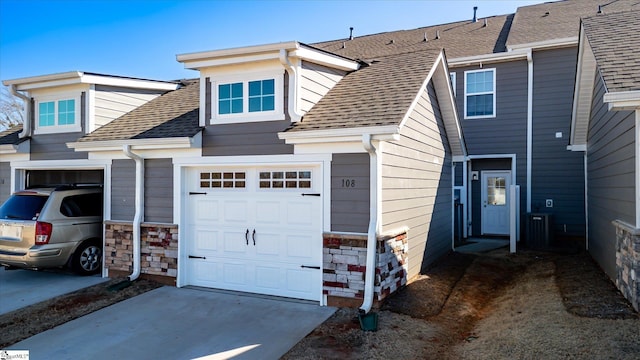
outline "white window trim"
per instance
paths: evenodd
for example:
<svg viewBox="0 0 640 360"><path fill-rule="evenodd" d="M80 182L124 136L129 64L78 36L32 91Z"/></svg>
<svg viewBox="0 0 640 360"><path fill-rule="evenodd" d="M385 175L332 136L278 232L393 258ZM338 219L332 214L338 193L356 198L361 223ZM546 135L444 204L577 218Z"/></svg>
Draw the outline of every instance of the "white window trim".
<svg viewBox="0 0 640 360"><path fill-rule="evenodd" d="M209 125L266 121L285 120L284 107L284 70L280 69L276 71L270 71L232 75L228 75L211 78L211 118L209 121ZM270 111L252 112L248 112L248 83L252 81L265 80L274 79L275 100L275 104L274 110ZM239 83L243 83L243 112L239 113L222 115L218 114L218 85L233 83Z"/></svg>
<svg viewBox="0 0 640 360"><path fill-rule="evenodd" d="M496 118L496 103L497 93L496 72L496 68L482 68L484 69L473 70L469 70L464 72L464 119L471 119L492 118ZM493 94L493 111L492 115L467 116L467 102L468 96L473 95L485 95L488 94ZM489 92L481 92L470 94L467 93L467 74L471 73L484 72L488 71L492 71L493 75L493 91Z"/></svg>
<svg viewBox="0 0 640 360"><path fill-rule="evenodd" d="M454 97L458 96L457 95L457 73L455 72L451 72L449 73ZM466 105L466 102L465 103Z"/></svg>
<svg viewBox="0 0 640 360"><path fill-rule="evenodd" d="M34 103L35 110L34 123L34 134L51 134L60 133L79 132L82 130L81 107L81 95L77 92L72 92L70 93L60 93L53 95L37 97ZM70 125L58 125L58 101L74 100L74 124ZM40 103L44 103L47 102L54 102L55 125L49 126L39 126L39 117Z"/></svg>

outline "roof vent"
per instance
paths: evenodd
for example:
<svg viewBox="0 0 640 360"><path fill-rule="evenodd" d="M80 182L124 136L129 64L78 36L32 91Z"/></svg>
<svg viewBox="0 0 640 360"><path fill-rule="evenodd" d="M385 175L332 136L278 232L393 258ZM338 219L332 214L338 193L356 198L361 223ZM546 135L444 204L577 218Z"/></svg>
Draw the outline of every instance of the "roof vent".
<svg viewBox="0 0 640 360"><path fill-rule="evenodd" d="M346 42L343 42L342 45L342 49L345 49L346 47Z"/></svg>
<svg viewBox="0 0 640 360"><path fill-rule="evenodd" d="M474 22L477 22L477 15L476 17L478 7L476 6L473 7L474 13L472 21Z"/></svg>
<svg viewBox="0 0 640 360"><path fill-rule="evenodd" d="M440 31L438 30L436 31L436 35L435 39L440 39Z"/></svg>
<svg viewBox="0 0 640 360"><path fill-rule="evenodd" d="M352 27L350 27L350 31L349 40L353 40L353 32L354 28Z"/></svg>
<svg viewBox="0 0 640 360"><path fill-rule="evenodd" d="M392 39L391 39L388 44L393 44L396 42Z"/></svg>
<svg viewBox="0 0 640 360"><path fill-rule="evenodd" d="M487 27L488 25L487 17L486 19L485 17L483 27Z"/></svg>
<svg viewBox="0 0 640 360"><path fill-rule="evenodd" d="M425 31L424 34L423 41L426 42L428 41L427 33Z"/></svg>
<svg viewBox="0 0 640 360"><path fill-rule="evenodd" d="M598 5L598 9L597 14L601 14L602 12L602 5Z"/></svg>

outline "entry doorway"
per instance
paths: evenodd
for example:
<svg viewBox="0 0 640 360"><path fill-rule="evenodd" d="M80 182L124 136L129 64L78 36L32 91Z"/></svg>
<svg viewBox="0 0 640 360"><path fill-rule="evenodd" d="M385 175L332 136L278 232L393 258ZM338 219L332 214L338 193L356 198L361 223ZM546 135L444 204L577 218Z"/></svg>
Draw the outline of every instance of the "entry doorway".
<svg viewBox="0 0 640 360"><path fill-rule="evenodd" d="M482 171L481 185L482 211L481 217L482 221L482 235L510 235L510 230L509 214L510 204L509 188L511 184L511 171Z"/></svg>

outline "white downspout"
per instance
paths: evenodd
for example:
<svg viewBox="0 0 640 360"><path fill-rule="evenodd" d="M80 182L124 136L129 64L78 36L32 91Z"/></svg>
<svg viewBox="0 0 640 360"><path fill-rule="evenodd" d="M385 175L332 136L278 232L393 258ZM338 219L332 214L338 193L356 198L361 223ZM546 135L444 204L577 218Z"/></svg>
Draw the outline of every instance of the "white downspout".
<svg viewBox="0 0 640 360"><path fill-rule="evenodd" d="M129 278L130 282L136 280L139 276L141 271L140 266L140 252L141 236L140 232L141 224L144 218L144 159L131 151L131 145L123 145L123 151L126 156L135 161L135 213L133 223L133 271Z"/></svg>
<svg viewBox="0 0 640 360"><path fill-rule="evenodd" d="M31 98L17 91L15 84L12 84L9 88L11 94L23 100L25 104L25 118L23 124L23 128L19 135L20 140L25 137L30 136L31 132Z"/></svg>
<svg viewBox="0 0 640 360"><path fill-rule="evenodd" d="M379 224L378 207L378 182L377 178L378 174L378 156L377 149L373 146L370 134L363 134L362 139L363 146L370 156L370 216L367 240L367 255L366 262L365 285L363 303L360 308L360 311L365 314L369 312L372 308L374 295L376 255L377 236L377 232Z"/></svg>
<svg viewBox="0 0 640 360"><path fill-rule="evenodd" d="M531 213L532 203L531 205L532 193L532 141L533 119L532 110L533 112L533 73L534 69L533 64L532 50L530 48L527 54L528 70L527 108L527 117L526 154L527 158L526 175L527 192L526 193L526 209L527 213Z"/></svg>
<svg viewBox="0 0 640 360"><path fill-rule="evenodd" d="M298 107L297 76L297 72L295 68L289 59L287 49L280 49L279 59L282 64L285 68L288 74L289 80L288 93L288 112L290 116L292 122L297 122L301 121L302 115L298 111Z"/></svg>

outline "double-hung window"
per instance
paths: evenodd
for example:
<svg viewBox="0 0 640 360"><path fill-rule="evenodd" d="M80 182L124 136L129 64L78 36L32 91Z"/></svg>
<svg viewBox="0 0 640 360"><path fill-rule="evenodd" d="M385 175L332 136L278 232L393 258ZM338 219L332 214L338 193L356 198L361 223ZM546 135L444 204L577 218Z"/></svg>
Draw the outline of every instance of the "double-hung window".
<svg viewBox="0 0 640 360"><path fill-rule="evenodd" d="M480 118L495 117L496 113L495 69L488 69L484 70L465 71L465 93L464 104L465 118Z"/></svg>
<svg viewBox="0 0 640 360"><path fill-rule="evenodd" d="M284 101L283 90L283 71L253 74L237 75L226 77L212 78L213 107L211 113L211 124L237 123L244 122L260 121L283 120L285 116L283 106Z"/></svg>
<svg viewBox="0 0 640 360"><path fill-rule="evenodd" d="M58 97L45 97L37 99L36 103L35 134L66 132L73 132L81 130L80 117L80 101L79 97L73 96L62 96Z"/></svg>

